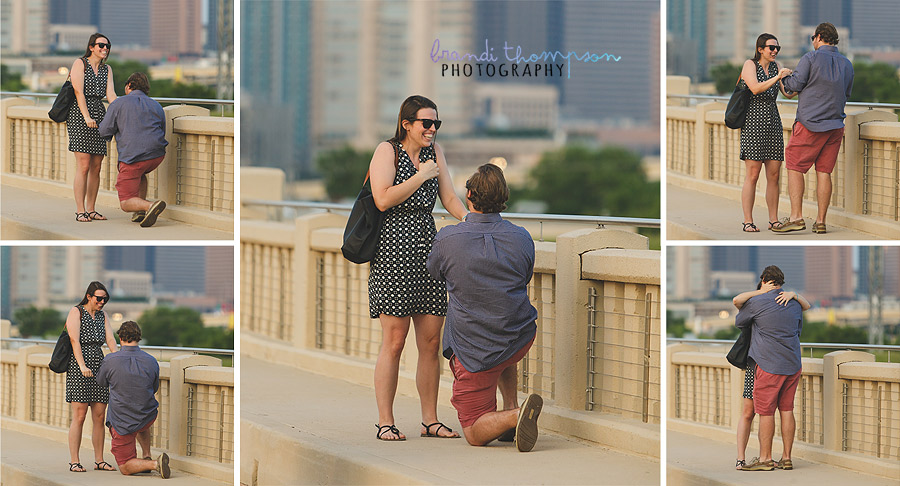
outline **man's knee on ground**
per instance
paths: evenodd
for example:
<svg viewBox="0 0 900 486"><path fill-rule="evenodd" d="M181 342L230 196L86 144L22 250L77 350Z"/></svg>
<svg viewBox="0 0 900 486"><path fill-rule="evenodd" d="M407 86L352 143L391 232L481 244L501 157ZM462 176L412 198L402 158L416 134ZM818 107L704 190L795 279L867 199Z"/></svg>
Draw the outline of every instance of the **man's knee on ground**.
<svg viewBox="0 0 900 486"><path fill-rule="evenodd" d="M482 447L480 446L484 446L489 442L479 442L474 440L473 435L472 427L462 427L463 435L466 439L469 444L473 446Z"/></svg>

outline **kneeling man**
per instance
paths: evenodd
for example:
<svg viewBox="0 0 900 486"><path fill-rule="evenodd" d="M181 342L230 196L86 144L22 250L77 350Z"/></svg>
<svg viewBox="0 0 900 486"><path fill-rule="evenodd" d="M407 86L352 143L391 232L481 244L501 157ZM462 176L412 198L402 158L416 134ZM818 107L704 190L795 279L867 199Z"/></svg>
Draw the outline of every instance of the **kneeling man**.
<svg viewBox="0 0 900 486"><path fill-rule="evenodd" d="M150 460L151 428L157 417L158 403L154 394L159 388L159 366L157 360L140 349L138 343L141 338L141 328L133 321L125 321L117 332L120 339L120 350L105 357L96 378L98 385L109 387L109 401L106 424L112 437L111 450L122 474L126 475L155 470L165 479L170 478L169 457L164 452L154 460ZM137 459L136 441L140 443L144 459Z"/></svg>
<svg viewBox="0 0 900 486"><path fill-rule="evenodd" d="M99 126L99 134L107 140L115 135L118 152L118 174L116 184L121 210L133 213L132 222L139 222L142 227L152 226L166 206L165 202L161 200L150 202L146 200L148 188L148 180L146 175L156 169L164 160L168 142L165 138L166 115L160 104L148 96L150 91L149 80L145 74L137 72L128 77L125 87L126 95L118 98L110 104L107 112Z"/></svg>
<svg viewBox="0 0 900 486"><path fill-rule="evenodd" d="M499 212L505 209L509 191L501 168L486 163L466 182L468 214L463 222L439 230L426 263L432 277L446 281L449 294L449 303L443 338L443 355L450 360L450 367L455 377L451 402L456 409L465 436L470 445L481 446L513 434L518 450L525 452L532 450L538 436L537 419L542 407L542 397L531 394L519 410L517 403L516 386L516 365L526 355L535 338L537 311L530 303L526 288L532 276L535 256L534 241L526 230L502 219ZM499 385L505 409L498 412L496 393Z"/></svg>

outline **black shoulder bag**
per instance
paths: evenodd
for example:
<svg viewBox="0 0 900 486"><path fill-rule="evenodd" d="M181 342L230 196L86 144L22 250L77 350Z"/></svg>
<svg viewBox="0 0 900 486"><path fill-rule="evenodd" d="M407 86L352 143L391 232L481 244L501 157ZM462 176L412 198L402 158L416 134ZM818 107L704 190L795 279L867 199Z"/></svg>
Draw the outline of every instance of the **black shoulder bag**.
<svg viewBox="0 0 900 486"><path fill-rule="evenodd" d="M725 111L725 124L728 128L735 129L739 129L744 127L749 104L751 92L745 84L742 88L740 85L740 76L729 101Z"/></svg>
<svg viewBox="0 0 900 486"><path fill-rule="evenodd" d="M727 355L726 358L730 364L740 369L746 369L749 356L749 351L751 340L751 329L748 327L742 329L740 335Z"/></svg>
<svg viewBox="0 0 900 486"><path fill-rule="evenodd" d="M73 350L68 332L65 328L58 339L50 359L49 368L56 373L63 373L67 371ZM84 310L78 305L79 313L83 314Z"/></svg>
<svg viewBox="0 0 900 486"><path fill-rule="evenodd" d="M70 110L75 101L74 89L72 85L69 76L62 86L48 114L51 120L58 122L62 122L66 121Z"/></svg>
<svg viewBox="0 0 900 486"><path fill-rule="evenodd" d="M369 262L374 258L377 248L385 212L380 211L375 204L370 187L366 185L370 179L368 171L363 186L354 203L343 235L343 243L341 250L344 257L351 262L359 264ZM397 145L391 142L395 153L395 171L398 165L399 154Z"/></svg>

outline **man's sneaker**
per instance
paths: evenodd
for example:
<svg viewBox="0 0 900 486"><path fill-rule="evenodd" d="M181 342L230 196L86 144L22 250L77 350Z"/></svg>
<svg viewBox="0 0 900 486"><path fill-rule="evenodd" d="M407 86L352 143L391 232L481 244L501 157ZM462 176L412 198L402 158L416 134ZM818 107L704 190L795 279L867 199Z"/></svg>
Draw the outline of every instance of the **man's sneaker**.
<svg viewBox="0 0 900 486"><path fill-rule="evenodd" d="M149 227L155 224L156 220L159 215L166 207L166 202L159 200L152 203L140 225L142 227Z"/></svg>
<svg viewBox="0 0 900 486"><path fill-rule="evenodd" d="M162 453L156 460L158 464L157 465L156 471L159 472L162 478L166 479L170 478L171 473L169 465L169 457L166 453Z"/></svg>
<svg viewBox="0 0 900 486"><path fill-rule="evenodd" d="M781 226L776 228L774 226L771 231L778 233L783 233L797 231L801 231L806 229L805 221L802 217L801 219L787 222Z"/></svg>
<svg viewBox="0 0 900 486"><path fill-rule="evenodd" d="M760 462L758 458L753 458L748 464L741 469L743 471L771 471L775 469L775 462L771 460Z"/></svg>
<svg viewBox="0 0 900 486"><path fill-rule="evenodd" d="M523 452L527 452L532 450L536 442L538 435L537 420L541 410L543 402L542 397L536 394L531 394L525 401L520 409L515 434L515 442L519 451Z"/></svg>
<svg viewBox="0 0 900 486"><path fill-rule="evenodd" d="M783 459L775 463L775 467L778 469L788 470L792 470L793 468L792 462L791 459Z"/></svg>
<svg viewBox="0 0 900 486"><path fill-rule="evenodd" d="M143 211L138 211L131 214L131 221L135 223L138 223L142 222L147 212Z"/></svg>
<svg viewBox="0 0 900 486"><path fill-rule="evenodd" d="M511 428L498 437L497 440L500 442L513 442L515 439L515 434L516 430L515 428Z"/></svg>

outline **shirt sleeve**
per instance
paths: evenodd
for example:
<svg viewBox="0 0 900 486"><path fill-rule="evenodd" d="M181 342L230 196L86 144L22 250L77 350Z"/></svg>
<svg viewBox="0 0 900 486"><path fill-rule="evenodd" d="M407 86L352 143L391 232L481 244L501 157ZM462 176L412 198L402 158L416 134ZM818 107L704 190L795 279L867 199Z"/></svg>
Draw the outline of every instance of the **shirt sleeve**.
<svg viewBox="0 0 900 486"><path fill-rule="evenodd" d="M742 329L750 327L755 318L757 312L755 303L753 298L750 298L740 309L735 319L735 326Z"/></svg>
<svg viewBox="0 0 900 486"><path fill-rule="evenodd" d="M443 281L445 280L441 271L441 260L440 251L441 241L436 239L435 240L431 250L427 258L426 267L430 275L435 279Z"/></svg>
<svg viewBox="0 0 900 486"><path fill-rule="evenodd" d="M108 109L103 119L98 126L99 135L105 139L109 140L116 134L117 130L116 117L119 105L115 102L119 99L110 104Z"/></svg>
<svg viewBox="0 0 900 486"><path fill-rule="evenodd" d="M109 371L108 359L103 361L99 370L95 378L95 382L102 387L109 387L108 375Z"/></svg>
<svg viewBox="0 0 900 486"><path fill-rule="evenodd" d="M800 59L794 73L781 79L786 90L794 92L799 92L803 90L808 82L810 67L810 57L806 55Z"/></svg>
<svg viewBox="0 0 900 486"><path fill-rule="evenodd" d="M845 95L847 100L849 100L851 95L852 88L854 77L854 72L851 64L848 69L849 71L849 76L850 78L848 83L847 86Z"/></svg>

